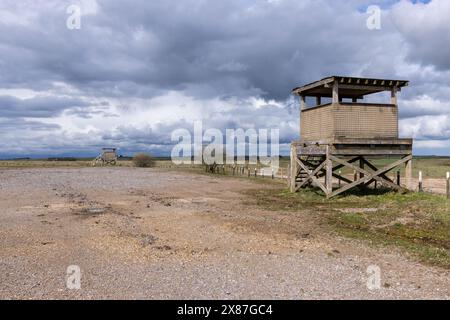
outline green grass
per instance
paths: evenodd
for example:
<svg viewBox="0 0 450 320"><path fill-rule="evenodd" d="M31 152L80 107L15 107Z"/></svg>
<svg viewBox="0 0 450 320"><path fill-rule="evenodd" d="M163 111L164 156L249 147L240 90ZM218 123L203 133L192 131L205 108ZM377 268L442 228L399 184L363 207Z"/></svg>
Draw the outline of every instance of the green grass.
<svg viewBox="0 0 450 320"><path fill-rule="evenodd" d="M450 201L441 196L425 193L409 193L401 195L393 192L379 191L366 195L349 193L329 200L326 199L315 190L307 189L295 194L282 189L270 190L253 190L247 193L256 199L257 204L267 209L282 211L296 211L307 210L315 213L330 227L338 233L347 237L365 240L376 245L394 246L400 248L423 263L450 269Z"/></svg>

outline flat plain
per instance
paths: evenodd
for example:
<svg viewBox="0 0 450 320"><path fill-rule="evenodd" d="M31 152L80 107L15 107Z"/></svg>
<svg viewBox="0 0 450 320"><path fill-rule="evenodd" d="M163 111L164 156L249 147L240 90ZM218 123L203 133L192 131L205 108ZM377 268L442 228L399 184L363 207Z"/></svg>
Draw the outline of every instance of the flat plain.
<svg viewBox="0 0 450 320"><path fill-rule="evenodd" d="M347 195L332 202L309 190L297 195L286 194L284 183L261 178L248 179L165 168L140 169L127 166L94 168L74 165L70 167L25 167L0 170L0 299L95 299L99 298L110 299L282 299L411 299L415 298L446 299L450 298L449 217L448 203L442 196L381 194L363 196ZM71 290L66 287L66 268L75 264L81 268L81 290ZM370 290L367 284L371 279L370 266L380 269L380 287ZM410 233L416 229L426 233Z"/></svg>

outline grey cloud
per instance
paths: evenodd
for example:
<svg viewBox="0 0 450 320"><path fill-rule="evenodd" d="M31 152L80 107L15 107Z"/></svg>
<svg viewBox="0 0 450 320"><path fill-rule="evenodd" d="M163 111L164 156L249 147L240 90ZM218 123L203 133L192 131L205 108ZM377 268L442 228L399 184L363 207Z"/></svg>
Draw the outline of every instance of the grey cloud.
<svg viewBox="0 0 450 320"><path fill-rule="evenodd" d="M0 117L11 118L17 118L21 117L32 118L50 118L58 115L65 110L72 109L72 113L84 114L97 111L93 110L87 110L92 106L90 102L82 99L69 97L62 97L46 96L22 99L12 96L0 96Z"/></svg>
<svg viewBox="0 0 450 320"><path fill-rule="evenodd" d="M434 0L427 4L414 5L405 1L395 5L392 15L395 24L398 29L406 41L408 48L408 58L413 61L425 66L432 66L439 70L450 70L450 46L446 45L450 42L450 29L448 23L448 17L450 13L450 3L446 0Z"/></svg>
<svg viewBox="0 0 450 320"><path fill-rule="evenodd" d="M352 2L338 3L321 0L300 2L292 0L275 2L261 1L221 1L213 3L190 0L180 2L135 0L131 6L125 1L109 0L99 2L99 11L97 15L83 17L81 30L73 31L64 27L65 8L59 1L41 14L34 29L26 29L22 26L8 26L9 32L0 36L0 41L6 45L2 55L15 62L16 72L4 72L1 77L4 83L25 84L30 87L51 85L51 81L66 81L92 94L132 96L157 94L159 90L188 90L193 87L204 89L195 91L198 96L233 95L246 95L253 92L263 93L268 98L284 99L294 85L330 74L343 73L350 74L367 60L367 52L381 46L386 39L368 31L365 26L365 16L356 11ZM317 27L322 23L326 25L326 29Z"/></svg>
<svg viewBox="0 0 450 320"><path fill-rule="evenodd" d="M206 126L222 129L229 128L280 128L280 139L285 144L298 137L298 101L288 96L292 87L330 75L337 74L410 79L412 87L404 89L400 102L401 117L405 119L449 114L448 105L435 103L428 106L416 105L421 96L428 95L435 101L448 101L450 97L449 45L447 24L422 24L423 29L418 29L396 5L390 7L392 0L381 1L386 9L381 30L371 31L366 28L366 14L361 9L373 1L330 1L324 0L244 1L240 0L212 1L185 0L180 2L136 0L130 2L115 0L98 0L98 12L83 15L81 31L66 29L66 7L76 1L19 1L5 0L0 3L0 8L25 21L0 20L0 47L0 88L23 88L41 91L46 97L24 99L0 96L0 117L21 121L25 118L50 118L62 114L85 119L118 117L127 111L119 107L117 114L113 106L128 106L132 99L139 98L148 101L148 108L152 108L151 99L175 90L200 101L215 98L218 102L236 99L236 107L231 111L223 111L219 103L204 114ZM170 132L178 127L192 128L185 114L171 114L166 122L142 128L133 123L125 124L101 132L87 133L64 132L53 134L54 127L49 126L47 138L41 141L47 148L40 147L24 136L21 141L40 150L93 150L105 144L118 145L129 152L151 145L156 151L167 150L170 143ZM257 109L245 103L250 96L276 100L282 107L268 105ZM69 84L74 92L61 92L56 82ZM100 98L110 101L112 105L95 102ZM448 136L448 131L443 130L433 136ZM34 123L36 130L40 132L44 123ZM436 11L430 11L427 21L432 21ZM418 8L410 5L407 9L412 12ZM410 63L423 65L419 69ZM442 0L432 2L443 4Z"/></svg>
<svg viewBox="0 0 450 320"><path fill-rule="evenodd" d="M44 131L60 129L60 127L58 124L46 123L38 121L29 121L22 119L0 119L0 130L3 130L2 135L16 134L17 131L28 131L26 130L33 131Z"/></svg>

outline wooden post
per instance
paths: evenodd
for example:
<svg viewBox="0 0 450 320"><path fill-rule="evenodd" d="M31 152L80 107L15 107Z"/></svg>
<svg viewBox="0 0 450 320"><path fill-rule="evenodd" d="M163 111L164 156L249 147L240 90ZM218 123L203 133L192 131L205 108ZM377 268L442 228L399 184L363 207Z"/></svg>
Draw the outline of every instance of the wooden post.
<svg viewBox="0 0 450 320"><path fill-rule="evenodd" d="M361 157L359 161L359 165L361 169L364 169L364 159ZM359 178L361 179L364 178L364 174L360 172L359 174Z"/></svg>
<svg viewBox="0 0 450 320"><path fill-rule="evenodd" d="M256 178L257 176L257 169L255 166L254 175Z"/></svg>
<svg viewBox="0 0 450 320"><path fill-rule="evenodd" d="M401 185L400 174L400 170L398 170L396 174L396 182L399 187Z"/></svg>
<svg viewBox="0 0 450 320"><path fill-rule="evenodd" d="M333 84L332 97L332 103L335 104L339 104L339 96L338 83L336 80Z"/></svg>
<svg viewBox="0 0 450 320"><path fill-rule="evenodd" d="M274 169L272 167L272 175L271 176L273 180L274 178Z"/></svg>
<svg viewBox="0 0 450 320"><path fill-rule="evenodd" d="M446 175L446 193L447 199L450 199L450 172L447 172Z"/></svg>
<svg viewBox="0 0 450 320"><path fill-rule="evenodd" d="M423 192L423 180L422 171L419 171L419 192Z"/></svg>
<svg viewBox="0 0 450 320"><path fill-rule="evenodd" d="M329 145L326 148L326 182L327 198L329 198L330 197L332 192L333 192L332 183L332 178L333 168L332 161L330 157Z"/></svg>
<svg viewBox="0 0 450 320"><path fill-rule="evenodd" d="M357 172L358 171L354 170L353 177L353 181L357 181Z"/></svg>
<svg viewBox="0 0 450 320"><path fill-rule="evenodd" d="M301 102L301 110L307 109L306 108L306 96L302 95L301 96L300 98Z"/></svg>
<svg viewBox="0 0 450 320"><path fill-rule="evenodd" d="M295 145L291 145L290 164L290 172L289 176L290 180L289 184L291 193L292 192L295 192L296 188L296 184L297 166L297 162L296 160L298 155L297 154L297 149Z"/></svg>
<svg viewBox="0 0 450 320"><path fill-rule="evenodd" d="M395 87L394 86L391 90L391 104L396 105L397 105L397 88Z"/></svg>
<svg viewBox="0 0 450 320"><path fill-rule="evenodd" d="M406 188L410 190L414 189L413 188L412 183L412 159L405 163L405 178Z"/></svg>

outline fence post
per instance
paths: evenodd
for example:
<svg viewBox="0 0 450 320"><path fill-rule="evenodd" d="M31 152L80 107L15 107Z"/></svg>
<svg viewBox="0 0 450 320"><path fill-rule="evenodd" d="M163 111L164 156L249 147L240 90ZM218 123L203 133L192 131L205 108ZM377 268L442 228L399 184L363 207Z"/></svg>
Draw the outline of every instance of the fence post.
<svg viewBox="0 0 450 320"><path fill-rule="evenodd" d="M400 177L400 171L398 170L396 174L397 174L397 178L396 179L398 180L396 181L398 186L400 186L401 182Z"/></svg>
<svg viewBox="0 0 450 320"><path fill-rule="evenodd" d="M450 172L447 172L446 175L446 191L447 199L450 199Z"/></svg>
<svg viewBox="0 0 450 320"><path fill-rule="evenodd" d="M257 177L257 169L255 166L254 176Z"/></svg>
<svg viewBox="0 0 450 320"><path fill-rule="evenodd" d="M274 169L272 167L272 179L274 179Z"/></svg>
<svg viewBox="0 0 450 320"><path fill-rule="evenodd" d="M423 192L423 180L422 171L419 171L419 192Z"/></svg>

